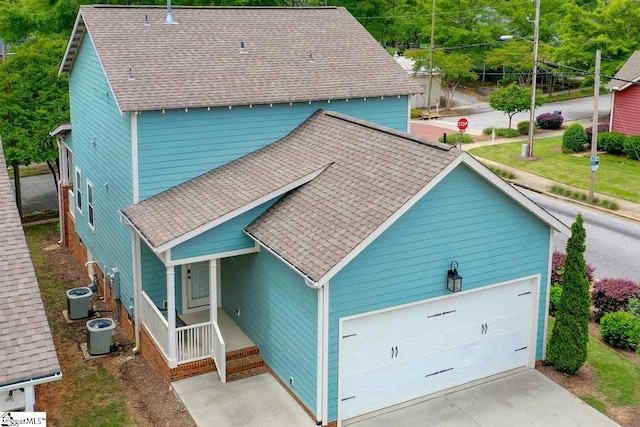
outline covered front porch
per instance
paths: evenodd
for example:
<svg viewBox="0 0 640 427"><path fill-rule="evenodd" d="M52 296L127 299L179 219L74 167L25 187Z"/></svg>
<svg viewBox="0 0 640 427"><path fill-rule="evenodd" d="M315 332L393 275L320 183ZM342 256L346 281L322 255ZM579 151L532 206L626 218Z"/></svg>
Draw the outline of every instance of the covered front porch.
<svg viewBox="0 0 640 427"><path fill-rule="evenodd" d="M138 241L140 247L140 285L136 317L146 333L153 341L162 354L166 364L170 370L185 367L189 369L194 363L213 359L221 382L226 382L228 374L227 365L236 354L258 353L254 343L222 307L222 283L220 271L221 259L212 254L212 259L198 260L170 260L170 252L163 257L156 256L144 243Z"/></svg>

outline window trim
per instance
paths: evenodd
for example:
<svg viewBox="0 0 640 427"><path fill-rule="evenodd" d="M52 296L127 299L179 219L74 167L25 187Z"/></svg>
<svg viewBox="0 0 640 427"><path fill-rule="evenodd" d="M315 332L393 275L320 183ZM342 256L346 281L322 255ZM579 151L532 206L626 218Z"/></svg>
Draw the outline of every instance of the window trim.
<svg viewBox="0 0 640 427"><path fill-rule="evenodd" d="M91 181L88 178L87 181L87 222L91 230L95 232L95 187ZM89 191L91 191L91 197L89 197Z"/></svg>
<svg viewBox="0 0 640 427"><path fill-rule="evenodd" d="M75 177L74 181L75 191L75 202L76 210L81 214L83 214L83 202L82 193L83 195L82 188L82 177L83 173L76 165L75 170ZM80 197L77 197L79 193ZM79 183L76 181L80 181ZM77 202L80 201L80 203Z"/></svg>

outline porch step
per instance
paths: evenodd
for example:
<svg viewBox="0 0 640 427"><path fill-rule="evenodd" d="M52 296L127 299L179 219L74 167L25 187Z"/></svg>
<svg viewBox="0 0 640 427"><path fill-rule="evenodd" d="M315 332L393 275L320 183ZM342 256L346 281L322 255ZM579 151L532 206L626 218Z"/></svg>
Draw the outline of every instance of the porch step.
<svg viewBox="0 0 640 427"><path fill-rule="evenodd" d="M249 348L227 353L226 371L227 377L227 382L246 378L267 372L264 361L259 354L259 349L256 347Z"/></svg>
<svg viewBox="0 0 640 427"><path fill-rule="evenodd" d="M240 372L232 374L227 374L227 382L230 382L247 378L263 374L269 372L265 366L255 368Z"/></svg>
<svg viewBox="0 0 640 427"><path fill-rule="evenodd" d="M259 349L257 346L249 347L237 350L226 352L226 360L228 361L243 358L247 356L259 354Z"/></svg>

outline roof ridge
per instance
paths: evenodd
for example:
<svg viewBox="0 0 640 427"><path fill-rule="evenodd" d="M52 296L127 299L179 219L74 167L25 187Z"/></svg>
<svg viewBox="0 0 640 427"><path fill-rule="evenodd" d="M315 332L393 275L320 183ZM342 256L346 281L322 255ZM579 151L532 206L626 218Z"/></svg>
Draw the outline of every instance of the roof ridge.
<svg viewBox="0 0 640 427"><path fill-rule="evenodd" d="M172 9L211 9L213 10L220 9L256 10L317 10L315 9L324 10L340 9L343 7L335 6L308 6L300 7L278 6L200 6L178 5L172 5ZM166 9L166 5L127 5L105 4L94 4L92 5L82 5L81 8L94 8L117 9Z"/></svg>
<svg viewBox="0 0 640 427"><path fill-rule="evenodd" d="M359 126L381 132L424 145L443 151L450 151L456 147L453 146L428 140L414 136L408 133L399 131L385 126L379 125L363 120L359 119L333 111L321 109L317 111L322 111L322 114L336 119L341 120L355 124Z"/></svg>

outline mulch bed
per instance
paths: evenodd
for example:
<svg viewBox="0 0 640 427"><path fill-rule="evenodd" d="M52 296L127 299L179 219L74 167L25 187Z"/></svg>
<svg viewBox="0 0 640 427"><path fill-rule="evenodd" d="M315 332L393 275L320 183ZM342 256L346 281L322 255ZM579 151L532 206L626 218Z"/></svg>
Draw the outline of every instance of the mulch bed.
<svg viewBox="0 0 640 427"><path fill-rule="evenodd" d="M79 344L86 341L85 322L79 321L72 324L65 324L61 313L48 313L59 317L64 327L52 327L56 348L63 373L63 380L41 386L38 399L39 407L47 412L49 417L54 420L62 417L62 408L65 404L65 395L74 387L73 382L65 382L64 371L85 363L104 367L117 381L119 390L126 394L127 408L131 417L136 424L144 426L180 426L190 427L196 425L180 401L158 374L152 370L141 355L134 355L131 351L133 344L130 339L118 325L116 332L116 342L125 345L107 357L88 361L84 360ZM57 233L50 233L42 248L49 267L68 289L80 286L87 286L89 282L86 272L67 247L62 247L57 244ZM103 317L111 317L115 315L107 311L104 303L96 296L93 301L97 309L106 311L101 313Z"/></svg>

